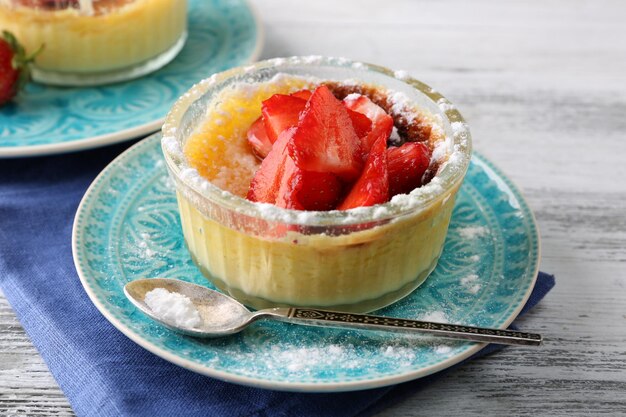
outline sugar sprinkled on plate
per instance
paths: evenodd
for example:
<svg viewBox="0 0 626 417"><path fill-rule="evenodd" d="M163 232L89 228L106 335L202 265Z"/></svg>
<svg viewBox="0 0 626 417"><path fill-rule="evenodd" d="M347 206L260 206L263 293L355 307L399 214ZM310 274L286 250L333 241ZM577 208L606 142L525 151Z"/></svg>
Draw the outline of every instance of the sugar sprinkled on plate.
<svg viewBox="0 0 626 417"><path fill-rule="evenodd" d="M461 285L465 287L470 293L475 294L480 290L481 286L478 282L477 284L478 279L479 279L478 275L474 274L470 274L465 277L461 278Z"/></svg>
<svg viewBox="0 0 626 417"><path fill-rule="evenodd" d="M196 308L190 299L185 295L175 292L171 292L163 288L155 288L145 294L144 301L153 312L157 316L166 322L174 324L178 326L189 328L197 327L203 322Z"/></svg>
<svg viewBox="0 0 626 417"><path fill-rule="evenodd" d="M479 226L475 226L477 227L466 227L459 230L460 235L464 238L469 239L480 237L486 235L489 231L485 227Z"/></svg>
<svg viewBox="0 0 626 417"><path fill-rule="evenodd" d="M438 311L431 311L423 314L419 319L425 321L435 322L440 323L447 323L449 322L448 318L444 312L440 311L436 310Z"/></svg>

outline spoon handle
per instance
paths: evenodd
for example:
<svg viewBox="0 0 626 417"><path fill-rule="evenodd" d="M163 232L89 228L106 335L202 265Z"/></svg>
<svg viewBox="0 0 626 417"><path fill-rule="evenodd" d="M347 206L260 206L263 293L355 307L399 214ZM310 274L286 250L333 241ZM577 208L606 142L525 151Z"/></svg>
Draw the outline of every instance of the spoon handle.
<svg viewBox="0 0 626 417"><path fill-rule="evenodd" d="M303 308L276 308L278 309L261 310L265 315L290 322L321 326L345 327L374 330L427 333L439 337L500 344L537 346L542 344L542 336L538 334L515 331L449 324L370 315L338 312Z"/></svg>

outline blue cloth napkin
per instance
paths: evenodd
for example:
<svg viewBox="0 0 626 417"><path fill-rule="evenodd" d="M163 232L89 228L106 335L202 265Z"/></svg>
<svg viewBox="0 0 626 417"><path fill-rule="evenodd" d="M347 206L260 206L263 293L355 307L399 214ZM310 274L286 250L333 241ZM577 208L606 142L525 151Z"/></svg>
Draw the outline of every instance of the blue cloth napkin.
<svg viewBox="0 0 626 417"><path fill-rule="evenodd" d="M48 365L77 415L86 416L368 416L420 389L437 375L395 386L359 392L320 394L289 393L239 386L196 374L164 361L135 344L114 328L93 306L82 287L74 268L70 244L73 218L81 197L97 174L130 144L123 144L93 151L59 156L0 161L0 285L26 331ZM536 286L522 314L539 302L554 284L554 277L540 272ZM491 345L476 355L483 355L502 347Z"/></svg>

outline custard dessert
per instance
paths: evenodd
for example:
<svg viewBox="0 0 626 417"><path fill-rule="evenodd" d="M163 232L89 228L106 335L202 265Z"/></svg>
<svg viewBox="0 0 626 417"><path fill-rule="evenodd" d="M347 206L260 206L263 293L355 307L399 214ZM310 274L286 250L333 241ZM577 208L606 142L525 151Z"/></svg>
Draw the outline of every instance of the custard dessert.
<svg viewBox="0 0 626 417"><path fill-rule="evenodd" d="M182 47L186 38L187 16L187 0L66 0L62 1L42 0L0 0L0 29L12 32L25 47L27 52L35 51L43 44L45 49L37 56L32 76L38 81L60 84L97 84L103 82L119 81L141 75L159 68L175 57Z"/></svg>
<svg viewBox="0 0 626 417"><path fill-rule="evenodd" d="M404 297L420 285L435 267L442 250L456 194L469 163L471 148L469 133L460 116L445 99L422 84L377 67L328 58L295 58L262 62L251 67L228 71L197 85L175 105L164 124L163 148L170 173L175 182L183 232L191 256L202 272L214 285L251 307L302 306L363 312L380 308Z"/></svg>

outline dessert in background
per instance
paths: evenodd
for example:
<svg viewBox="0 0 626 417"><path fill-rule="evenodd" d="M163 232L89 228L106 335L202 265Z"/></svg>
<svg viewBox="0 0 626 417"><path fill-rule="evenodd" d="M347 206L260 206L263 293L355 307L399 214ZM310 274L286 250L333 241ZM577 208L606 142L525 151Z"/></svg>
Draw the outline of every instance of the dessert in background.
<svg viewBox="0 0 626 417"><path fill-rule="evenodd" d="M28 54L33 52L42 44L46 45L45 49L37 58L33 67L33 76L36 81L54 84L83 85L120 81L146 74L161 67L173 59L182 47L186 38L186 21L187 3L183 0L0 0L0 30L10 30L23 44Z"/></svg>

